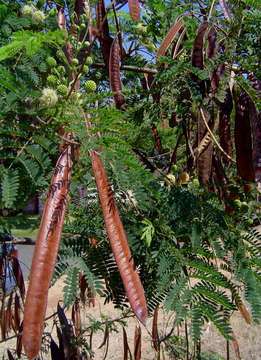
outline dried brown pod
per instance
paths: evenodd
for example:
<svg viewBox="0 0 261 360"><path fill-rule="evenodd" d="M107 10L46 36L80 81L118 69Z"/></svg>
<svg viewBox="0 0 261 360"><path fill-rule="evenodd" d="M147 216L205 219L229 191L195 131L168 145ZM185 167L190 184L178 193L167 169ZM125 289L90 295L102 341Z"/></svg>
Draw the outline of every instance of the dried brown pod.
<svg viewBox="0 0 261 360"><path fill-rule="evenodd" d="M208 144L197 158L197 168L199 181L204 185L207 185L209 181L211 174L212 165L213 143L211 139ZM202 118L202 115L199 111L198 116L198 123L197 121L198 129L198 144L201 144L202 140L206 135L207 131L207 129L204 122ZM207 110L203 110L204 115L206 120L210 127L212 127L210 124L210 116Z"/></svg>
<svg viewBox="0 0 261 360"><path fill-rule="evenodd" d="M121 109L124 104L125 104L125 100L122 94L122 87L120 75L120 65L121 59L119 42L117 37L116 37L113 42L111 46L110 52L109 69L109 73L110 85L111 89L113 92L114 96L115 104L117 108Z"/></svg>
<svg viewBox="0 0 261 360"><path fill-rule="evenodd" d="M131 306L135 314L140 321L145 324L148 314L146 301L143 287L138 273L137 273L128 243L127 237L122 223L120 217L119 211L114 199L112 190L108 180L106 172L100 157L96 151L91 152L92 167L95 178L101 206L103 214L106 230L115 259L124 285L125 290Z"/></svg>
<svg viewBox="0 0 261 360"><path fill-rule="evenodd" d="M250 181L255 181L255 173L253 165L252 156L253 147L252 142L251 126L250 117L250 104L248 94L241 92L235 101L235 107L236 111L235 118L235 140L236 158L238 174L243 180Z"/></svg>
<svg viewBox="0 0 261 360"><path fill-rule="evenodd" d="M228 155L232 157L232 141L230 125L230 117L233 107L233 101L232 96L229 89L227 92L224 103L221 106L219 118L219 132L220 144L221 146ZM229 164L229 159L225 156L223 156L223 160L225 164Z"/></svg>
<svg viewBox="0 0 261 360"><path fill-rule="evenodd" d="M170 29L160 46L157 53L157 57L164 56L165 56L168 49L179 32L184 28L184 24L182 19L180 19L176 21L174 25L172 25Z"/></svg>
<svg viewBox="0 0 261 360"><path fill-rule="evenodd" d="M22 341L24 346L25 352L29 359L33 359L37 356L40 349L47 303L48 291L58 251L63 225L66 207L66 202L68 194L70 181L72 164L71 159L71 146L68 146L62 153L57 162L46 202L44 208L39 231L37 238L33 257L28 290L25 303Z"/></svg>
<svg viewBox="0 0 261 360"><path fill-rule="evenodd" d="M208 26L208 22L203 22L199 27L193 46L192 55L192 65L200 69L203 69L204 65L203 49L204 47L204 40Z"/></svg>
<svg viewBox="0 0 261 360"><path fill-rule="evenodd" d="M140 19L140 7L139 0L128 0L129 12L132 19L132 20L137 21L141 20Z"/></svg>

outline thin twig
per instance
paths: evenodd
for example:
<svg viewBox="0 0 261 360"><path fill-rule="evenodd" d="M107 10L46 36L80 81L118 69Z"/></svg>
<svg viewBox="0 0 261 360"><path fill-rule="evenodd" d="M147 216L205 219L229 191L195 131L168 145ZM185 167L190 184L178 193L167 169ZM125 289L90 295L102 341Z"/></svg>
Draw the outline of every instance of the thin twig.
<svg viewBox="0 0 261 360"><path fill-rule="evenodd" d="M139 67L131 65L122 65L120 69L123 70L127 71L131 71L140 73L157 74L158 72L158 70L156 69L145 67ZM91 66L95 68L104 68L107 66L103 63L95 63L91 65Z"/></svg>

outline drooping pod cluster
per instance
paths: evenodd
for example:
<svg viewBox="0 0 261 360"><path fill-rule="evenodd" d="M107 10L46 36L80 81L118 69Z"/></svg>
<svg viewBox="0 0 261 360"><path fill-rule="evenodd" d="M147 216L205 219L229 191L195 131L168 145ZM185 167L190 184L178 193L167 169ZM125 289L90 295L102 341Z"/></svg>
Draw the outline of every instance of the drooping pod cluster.
<svg viewBox="0 0 261 360"><path fill-rule="evenodd" d="M108 180L106 172L100 157L96 151L91 152L92 167L95 178L101 206L103 214L106 230L115 259L124 285L125 290L131 306L135 314L140 321L145 324L148 314L147 305L143 287L139 276L136 270L129 246L127 238L120 216L117 206L114 199L112 190Z"/></svg>
<svg viewBox="0 0 261 360"><path fill-rule="evenodd" d="M25 351L29 359L33 359L38 355L41 344L45 315L47 306L48 291L57 256L63 226L70 181L72 164L72 153L71 146L68 146L60 156L57 162L48 195L45 204L39 231L36 242L30 275L29 285L26 297L24 312L23 333L22 340Z"/></svg>

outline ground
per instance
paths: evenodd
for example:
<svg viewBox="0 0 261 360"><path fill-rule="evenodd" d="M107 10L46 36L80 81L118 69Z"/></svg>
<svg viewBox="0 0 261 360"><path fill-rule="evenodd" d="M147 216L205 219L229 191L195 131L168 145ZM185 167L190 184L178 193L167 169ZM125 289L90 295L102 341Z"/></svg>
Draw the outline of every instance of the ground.
<svg viewBox="0 0 261 360"><path fill-rule="evenodd" d="M232 319L233 329L239 344L241 356L241 360L261 360L261 326L248 326L239 314L235 314ZM216 352L224 357L219 359L226 359L226 343L222 337L210 326L206 326L202 341L202 350L206 352ZM88 324L88 317L100 318L103 317L116 318L120 316L120 312L114 309L112 304L104 305L102 299L97 298L95 307L86 307L84 312L82 313L83 323ZM119 327L119 333L111 333L107 358L109 360L116 360L123 359L123 350L122 329ZM57 301L62 299L62 290L64 285L61 279L50 289L48 301L47 317L56 311ZM147 330L142 325L142 360L151 360L156 359ZM100 332L93 337L93 346L95 353L94 360L103 360L104 348L99 350L98 348L103 339L103 334ZM126 330L130 347L133 351L133 343L135 328L137 321L131 318L127 320L127 325ZM6 349L15 347L15 340L11 340L7 342L0 344L0 357ZM167 315L161 312L159 320L159 332L163 328ZM230 346L230 360L237 360L232 344ZM147 327L150 332L152 324L152 319L149 319ZM171 359L169 356L165 355L165 359ZM47 355L43 359L50 359ZM52 323L50 320L49 324L51 327Z"/></svg>

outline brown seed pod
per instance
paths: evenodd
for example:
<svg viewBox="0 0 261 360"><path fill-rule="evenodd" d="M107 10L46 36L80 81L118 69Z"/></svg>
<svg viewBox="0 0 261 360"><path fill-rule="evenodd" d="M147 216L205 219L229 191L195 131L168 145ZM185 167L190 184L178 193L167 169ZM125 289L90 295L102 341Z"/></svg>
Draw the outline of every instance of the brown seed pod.
<svg viewBox="0 0 261 360"><path fill-rule="evenodd" d="M109 27L108 20L107 20L105 7L104 0L99 0L96 7L96 14L97 26L99 33L99 40L101 45L101 49L104 61L107 68L108 69L109 68L110 50L113 40L110 35L109 31Z"/></svg>
<svg viewBox="0 0 261 360"><path fill-rule="evenodd" d="M236 154L237 168L239 176L244 180L249 181L255 181L255 174L252 159L252 139L250 117L250 104L248 95L246 93L242 92L238 97L235 102L236 107L235 124L235 142Z"/></svg>
<svg viewBox="0 0 261 360"><path fill-rule="evenodd" d="M132 19L132 20L137 21L141 20L140 19L140 7L139 0L128 0L128 3L130 15Z"/></svg>
<svg viewBox="0 0 261 360"><path fill-rule="evenodd" d="M172 43L177 34L184 28L184 24L182 19L179 19L170 29L160 46L157 53L157 57L164 56L165 56L167 51L169 47Z"/></svg>
<svg viewBox="0 0 261 360"><path fill-rule="evenodd" d="M110 87L114 94L114 98L117 109L118 107L120 110L125 103L125 100L122 94L122 87L120 75L120 61L121 63L120 48L118 38L116 37L113 42L111 46L110 52L109 71Z"/></svg>
<svg viewBox="0 0 261 360"><path fill-rule="evenodd" d="M220 145L229 156L232 157L232 142L230 124L230 117L233 107L233 101L232 96L229 90L227 90L227 92L225 100L221 107L219 119L219 129ZM225 156L223 156L223 160L225 164L229 164L229 159Z"/></svg>
<svg viewBox="0 0 261 360"><path fill-rule="evenodd" d="M146 301L143 287L138 274L135 268L134 262L130 250L126 234L123 225L121 221L119 212L114 199L112 190L108 180L104 166L97 152L93 151L91 153L92 167L94 174L105 224L106 230L115 259L124 285L125 290L131 306L135 314L140 321L145 324L148 314Z"/></svg>
<svg viewBox="0 0 261 360"><path fill-rule="evenodd" d="M206 32L208 28L208 22L203 22L200 26L198 30L197 35L194 42L192 53L192 64L193 66L198 68L203 69L204 65L203 51L204 43L204 39Z"/></svg>
<svg viewBox="0 0 261 360"><path fill-rule="evenodd" d="M199 180L203 185L207 184L209 180L211 175L212 161L213 147L213 143L211 139L208 144L197 158L197 167ZM207 129L205 125L201 115L199 111L198 116L198 144L201 144L201 142L205 135L206 135ZM204 115L209 124L210 118L210 117L209 113L205 110L204 111Z"/></svg>
<svg viewBox="0 0 261 360"><path fill-rule="evenodd" d="M25 352L29 359L33 359L37 356L40 349L47 303L48 291L58 251L61 236L65 213L67 196L68 195L72 164L71 159L71 146L68 146L62 153L57 162L48 195L45 205L34 252L30 276L30 280L25 303L22 341L24 346Z"/></svg>

